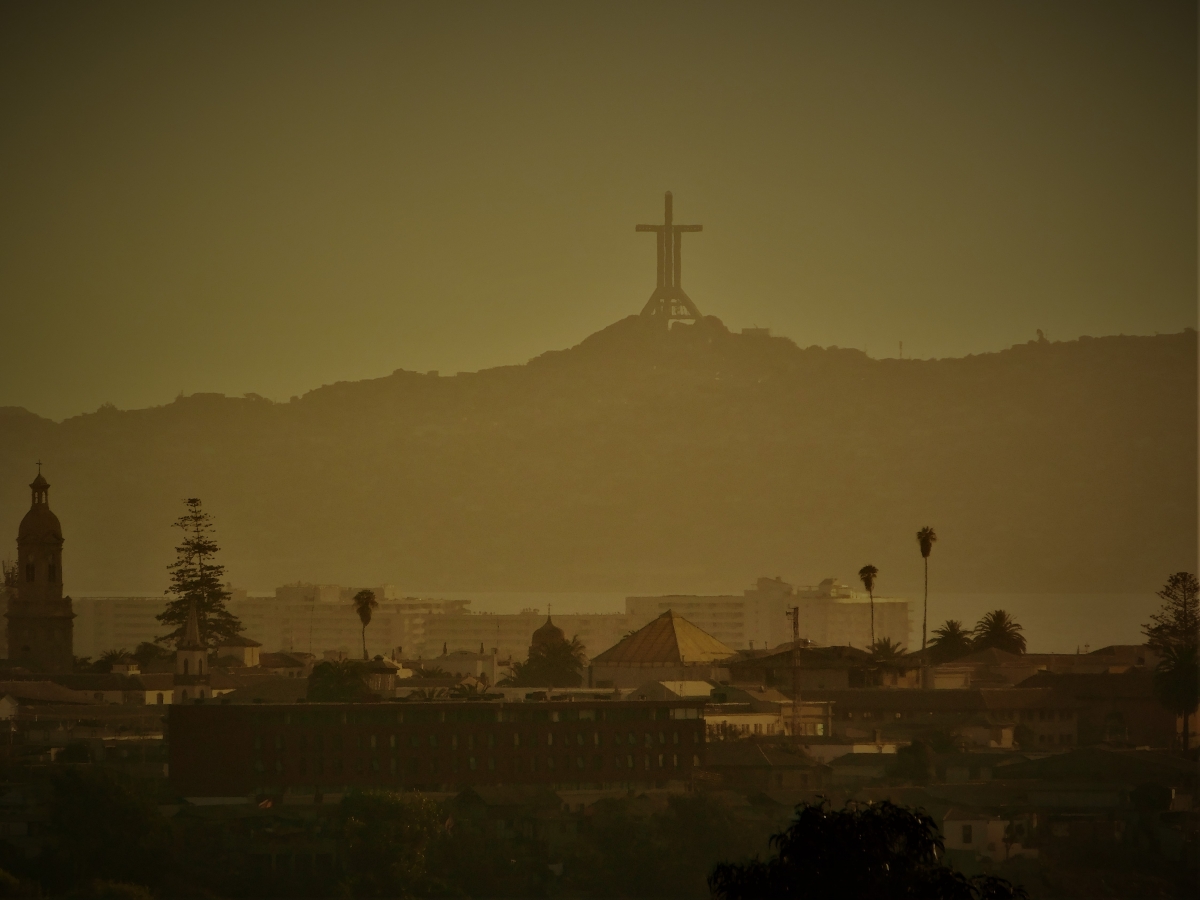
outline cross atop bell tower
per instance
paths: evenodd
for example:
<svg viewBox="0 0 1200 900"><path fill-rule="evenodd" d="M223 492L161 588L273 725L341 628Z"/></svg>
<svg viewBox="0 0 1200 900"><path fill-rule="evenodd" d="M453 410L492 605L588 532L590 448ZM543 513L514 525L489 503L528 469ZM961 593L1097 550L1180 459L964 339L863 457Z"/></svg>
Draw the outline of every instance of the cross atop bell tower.
<svg viewBox="0 0 1200 900"><path fill-rule="evenodd" d="M665 195L664 225L637 225L635 230L639 232L655 232L657 236L657 286L640 315L662 320L668 324L672 321L681 320L695 323L700 317L700 313L680 285L681 265L681 233L702 231L702 225L675 225L673 221L673 195L668 191Z"/></svg>

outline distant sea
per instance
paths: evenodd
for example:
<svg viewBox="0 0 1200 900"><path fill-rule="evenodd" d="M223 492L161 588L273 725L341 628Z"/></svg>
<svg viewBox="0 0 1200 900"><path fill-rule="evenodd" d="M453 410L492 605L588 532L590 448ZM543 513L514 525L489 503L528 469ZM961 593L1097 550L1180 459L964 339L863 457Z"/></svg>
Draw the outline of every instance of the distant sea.
<svg viewBox="0 0 1200 900"><path fill-rule="evenodd" d="M1141 627L1161 603L1155 594L1064 594L1058 593L1030 594L946 593L931 592L929 603L929 626L931 631L947 619L955 617L970 627L986 612L996 609L1007 610L1023 628L1030 652L1084 653L1111 644L1136 644L1142 641ZM624 612L625 593L607 592L405 592L419 595L471 600L470 609L477 612L516 613L527 607L559 614ZM921 595L912 596L910 650L920 647Z"/></svg>

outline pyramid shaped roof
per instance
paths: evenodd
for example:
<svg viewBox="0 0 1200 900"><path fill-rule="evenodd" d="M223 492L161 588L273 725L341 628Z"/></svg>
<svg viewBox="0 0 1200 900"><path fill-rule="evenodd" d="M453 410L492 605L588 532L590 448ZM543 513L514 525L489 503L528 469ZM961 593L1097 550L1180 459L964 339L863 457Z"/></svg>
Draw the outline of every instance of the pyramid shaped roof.
<svg viewBox="0 0 1200 900"><path fill-rule="evenodd" d="M673 611L668 610L645 626L594 658L592 664L634 666L703 664L725 659L734 655L735 651Z"/></svg>

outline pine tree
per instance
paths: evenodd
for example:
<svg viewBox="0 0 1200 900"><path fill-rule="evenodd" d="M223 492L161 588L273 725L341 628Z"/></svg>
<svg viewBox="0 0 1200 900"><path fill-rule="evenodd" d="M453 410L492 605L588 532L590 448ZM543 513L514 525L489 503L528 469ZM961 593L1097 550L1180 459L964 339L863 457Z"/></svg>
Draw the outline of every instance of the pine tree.
<svg viewBox="0 0 1200 900"><path fill-rule="evenodd" d="M188 511L172 524L184 532L184 540L176 547L177 559L169 566L171 585L164 593L172 598L157 619L161 624L175 628L168 634L156 639L161 642L174 642L181 635L188 616L189 604L195 602L202 641L211 650L244 629L242 624L225 606L230 594L223 589L224 567L215 561L220 549L214 537L215 530L210 515L203 511L201 499L189 498L184 502Z"/></svg>
<svg viewBox="0 0 1200 900"><path fill-rule="evenodd" d="M1193 573L1179 572L1169 576L1167 583L1156 595L1165 602L1159 612L1151 615L1151 623L1143 626L1143 631L1147 638L1146 645L1161 657L1170 649L1183 650L1197 646L1200 641L1200 581Z"/></svg>
<svg viewBox="0 0 1200 900"><path fill-rule="evenodd" d="M1193 573L1179 572L1169 576L1167 583L1158 595L1164 602L1159 612L1151 615L1151 623L1143 626L1147 646L1162 658L1154 673L1154 687L1161 705L1182 719L1182 743L1185 753L1190 749L1190 734L1200 696L1200 664L1197 659L1200 648L1200 581Z"/></svg>

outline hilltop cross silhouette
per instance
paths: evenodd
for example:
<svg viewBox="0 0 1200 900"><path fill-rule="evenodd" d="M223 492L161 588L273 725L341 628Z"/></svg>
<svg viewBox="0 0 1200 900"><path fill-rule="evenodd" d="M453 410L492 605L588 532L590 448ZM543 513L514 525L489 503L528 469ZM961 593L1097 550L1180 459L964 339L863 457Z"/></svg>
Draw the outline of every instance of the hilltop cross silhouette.
<svg viewBox="0 0 1200 900"><path fill-rule="evenodd" d="M668 324L675 320L685 320L693 323L700 318L700 313L680 285L681 267L681 233L702 231L702 225L674 225L673 220L673 195L668 191L665 195L664 225L637 225L635 230L639 232L655 232L657 236L657 286L640 315L665 320Z"/></svg>

